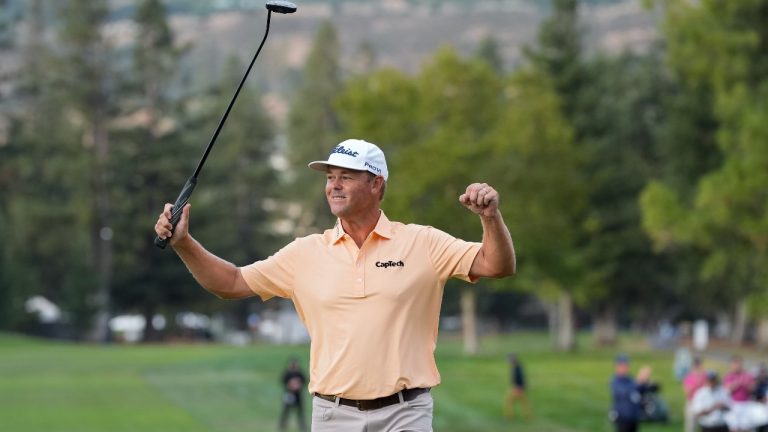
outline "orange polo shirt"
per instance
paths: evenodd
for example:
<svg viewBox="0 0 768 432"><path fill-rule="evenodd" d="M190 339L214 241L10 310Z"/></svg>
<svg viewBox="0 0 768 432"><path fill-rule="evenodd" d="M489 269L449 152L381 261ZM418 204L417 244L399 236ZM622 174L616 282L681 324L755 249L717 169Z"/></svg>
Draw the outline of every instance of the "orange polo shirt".
<svg viewBox="0 0 768 432"><path fill-rule="evenodd" d="M437 339L439 314L445 282L452 276L469 282L469 270L482 244L463 241L432 227L390 222L382 212L376 227L360 248L343 230L340 223L323 233L296 239L271 257L241 268L242 274L249 287L265 301L274 296L291 298L311 338L309 391L353 399L370 399L393 394L405 388L434 387L440 383L440 376L435 363L434 354Z"/></svg>

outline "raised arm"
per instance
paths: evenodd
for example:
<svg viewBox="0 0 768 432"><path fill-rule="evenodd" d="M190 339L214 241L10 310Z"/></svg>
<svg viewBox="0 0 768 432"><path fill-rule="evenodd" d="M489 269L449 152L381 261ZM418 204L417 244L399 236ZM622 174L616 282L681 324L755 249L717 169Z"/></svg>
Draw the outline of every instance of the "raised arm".
<svg viewBox="0 0 768 432"><path fill-rule="evenodd" d="M166 204L163 212L160 216L155 226L156 233L162 239L170 237L170 245L182 260L199 284L214 295L226 299L236 299L250 297L255 295L245 282L238 267L231 263L209 252L188 233L190 205L188 203L183 210L181 218L175 230L171 233L171 204Z"/></svg>
<svg viewBox="0 0 768 432"><path fill-rule="evenodd" d="M511 275L516 272L516 261L513 243L510 233L504 222L498 206L499 202L499 194L495 189L484 183L473 183L467 187L466 192L459 197L459 201L472 212L480 216L483 229L482 245L471 267L469 276L472 278L485 277L499 278Z"/></svg>

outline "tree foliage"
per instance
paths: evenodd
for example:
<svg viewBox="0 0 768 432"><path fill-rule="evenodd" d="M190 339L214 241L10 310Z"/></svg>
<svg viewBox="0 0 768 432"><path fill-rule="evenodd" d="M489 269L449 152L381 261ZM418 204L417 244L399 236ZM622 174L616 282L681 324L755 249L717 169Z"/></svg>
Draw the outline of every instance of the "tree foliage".
<svg viewBox="0 0 768 432"><path fill-rule="evenodd" d="M462 59L452 49L442 49L414 78L390 69L383 69L352 81L338 101L339 114L349 136L362 135L382 146L387 154L391 174L384 206L389 215L399 220L435 226L462 238L479 241L481 232L478 221L464 210L456 200L469 183L486 181L500 192L502 209L520 254L520 270L516 286L546 297L579 284L581 268L576 248L580 224L577 218L585 211L585 187L580 170L584 160L575 149L572 130L563 117L551 81L534 70L522 70L507 78L497 73L485 59ZM506 279L501 285L513 283Z"/></svg>
<svg viewBox="0 0 768 432"><path fill-rule="evenodd" d="M712 112L715 125L710 136L717 145L720 163L704 165L711 169L695 178L689 198L682 194L673 182L654 182L643 192L644 225L660 249L684 245L696 246L706 253L699 276L705 280L716 280L727 286L733 300L765 288L767 281L768 213L766 195L768 188L768 127L765 122L766 112L765 100L768 95L768 5L761 1L741 2L704 1L697 3L670 1L665 3L668 11L665 27L669 48L669 62L676 73L694 89L703 89L700 94L711 94ZM700 142L689 142L689 146L701 146Z"/></svg>
<svg viewBox="0 0 768 432"><path fill-rule="evenodd" d="M94 101L103 102L103 93L93 86L102 84L100 69L107 51L96 29L104 12L103 5L71 2L55 6L61 8L62 18L69 26L60 29L61 47L58 51L48 48L40 35L45 27L45 5L41 2L32 2L27 12L31 30L24 54L23 79L18 83L17 96L21 108L13 118L9 144L1 150L9 157L0 158L5 162L8 199L3 207L10 230L4 246L12 261L6 276L10 291L15 293L11 301L18 306L30 295L43 295L61 305L69 314L70 320L78 329L90 325L89 318L97 305L90 300L98 283L95 269L96 257L93 227L95 217L92 197L94 153L94 136L87 133L86 126L91 118L86 112ZM91 16L96 22L80 22L79 13ZM83 78L91 79L91 88L82 83ZM89 56L76 54L87 49ZM79 80L71 79L72 74L82 76Z"/></svg>
<svg viewBox="0 0 768 432"><path fill-rule="evenodd" d="M171 201L184 181L184 175L191 173L192 160L200 151L201 143L191 141L188 131L197 129L185 123L185 101L174 77L184 51L176 45L168 22L167 11L159 0L142 0L138 5L134 18L137 29L137 39L128 56L130 61L126 70L120 71L123 97L118 118L113 122L112 135L115 143L111 168L114 178L115 263L120 270L115 275L112 303L115 310L143 314L148 324L156 313L164 311L172 311L181 304L202 297L187 271L179 265L177 257L170 251L162 253L152 242L152 227L165 202ZM144 334L146 339L153 339L156 335L150 325Z"/></svg>
<svg viewBox="0 0 768 432"><path fill-rule="evenodd" d="M340 48L336 28L329 22L324 22L318 30L311 51L304 67L302 83L292 102L289 115L287 135L288 139L287 157L291 167L289 184L292 194L302 206L297 222L297 233L310 233L328 227L332 222L322 190L322 182L317 182L321 178L317 173L305 168L307 163L314 160L323 159L334 145L339 141L339 120L334 105L335 98L341 93L343 86L340 65Z"/></svg>

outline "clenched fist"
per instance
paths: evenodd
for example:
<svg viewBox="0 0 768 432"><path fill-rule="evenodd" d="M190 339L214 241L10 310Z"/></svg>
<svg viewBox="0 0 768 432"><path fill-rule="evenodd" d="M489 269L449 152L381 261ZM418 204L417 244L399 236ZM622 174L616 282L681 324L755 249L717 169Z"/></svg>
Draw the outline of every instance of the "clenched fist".
<svg viewBox="0 0 768 432"><path fill-rule="evenodd" d="M473 212L481 216L488 217L494 216L498 210L499 198L498 192L492 187L485 183L473 183L468 186L464 194L459 197L459 200L462 204Z"/></svg>

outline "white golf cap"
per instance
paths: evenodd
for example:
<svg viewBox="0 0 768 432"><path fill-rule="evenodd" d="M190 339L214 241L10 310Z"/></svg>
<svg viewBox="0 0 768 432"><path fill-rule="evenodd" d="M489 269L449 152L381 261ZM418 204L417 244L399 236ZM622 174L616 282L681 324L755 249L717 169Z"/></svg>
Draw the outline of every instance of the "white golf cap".
<svg viewBox="0 0 768 432"><path fill-rule="evenodd" d="M342 142L332 149L327 161L315 161L308 164L309 167L316 170L325 172L329 166L345 168L362 171L367 171L379 176L383 177L385 181L388 179L388 171L384 154L380 148L376 145L363 140L355 139L349 139Z"/></svg>

